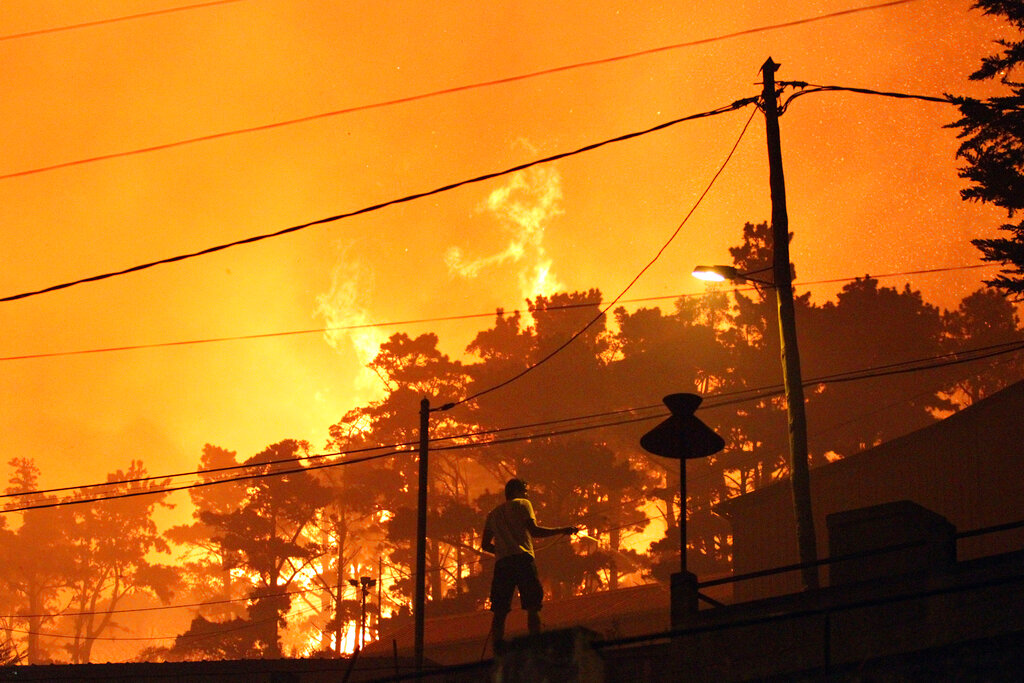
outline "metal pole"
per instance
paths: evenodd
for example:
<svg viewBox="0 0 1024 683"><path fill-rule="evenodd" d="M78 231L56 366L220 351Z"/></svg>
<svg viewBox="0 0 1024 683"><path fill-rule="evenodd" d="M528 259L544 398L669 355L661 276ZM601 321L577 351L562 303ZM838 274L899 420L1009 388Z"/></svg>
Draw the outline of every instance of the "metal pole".
<svg viewBox="0 0 1024 683"><path fill-rule="evenodd" d="M678 520L680 532L680 541L681 573L688 573L687 552L687 514L686 501L687 497L686 476L686 459L680 459L680 497L681 501L679 517Z"/></svg>
<svg viewBox="0 0 1024 683"><path fill-rule="evenodd" d="M341 613L342 604L343 586L342 582L343 578L342 571L342 549L339 535L337 566L337 593L335 611L335 617L336 621L335 626L336 650L339 658L343 652L342 641L342 611Z"/></svg>
<svg viewBox="0 0 1024 683"><path fill-rule="evenodd" d="M799 554L801 563L814 562L817 558L816 540L811 507L805 409L797 341L789 251L789 234L779 126L779 114L775 88L775 73L779 66L770 57L763 65L763 95L770 176L772 215L774 288L776 293L780 336L780 351L784 374L784 382L788 416L791 480ZM817 566L809 566L802 570L804 587L809 590L819 588Z"/></svg>
<svg viewBox="0 0 1024 683"><path fill-rule="evenodd" d="M417 671L422 671L424 652L424 615L426 584L426 533L427 511L427 485L430 401L423 397L420 408L420 439L418 489L418 511L416 549L416 571L414 617L415 621L415 662Z"/></svg>
<svg viewBox="0 0 1024 683"><path fill-rule="evenodd" d="M364 583L361 584L361 610L360 617L359 640L359 650L363 647L365 640L365 625L366 603L366 599L368 590L368 586Z"/></svg>

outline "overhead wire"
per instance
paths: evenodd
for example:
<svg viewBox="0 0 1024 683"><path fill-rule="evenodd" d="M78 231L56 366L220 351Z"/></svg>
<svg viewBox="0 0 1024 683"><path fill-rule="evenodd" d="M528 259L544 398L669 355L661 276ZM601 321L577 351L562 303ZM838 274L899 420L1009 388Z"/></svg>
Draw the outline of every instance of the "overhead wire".
<svg viewBox="0 0 1024 683"><path fill-rule="evenodd" d="M810 378L804 381L805 387L867 379L943 367L981 360L1024 349L1024 341L1003 343L962 352L873 367L868 369ZM268 472L196 483L169 488L156 488L128 493L7 508L0 513L40 509L146 495L151 495L239 481L306 472L313 470L342 466L416 451L394 449L388 452L373 456L314 466ZM633 417L595 425L587 425L487 441L479 441L434 448L435 451L462 450L566 435L594 429L625 425L665 417L663 410L661 414ZM771 386L733 391L708 396L701 408L712 409L780 395L784 392L781 384ZM657 405L613 411L599 415L608 415L654 409L662 407ZM548 423L566 422L591 418L592 415L553 421ZM491 431L522 429L522 426ZM390 447L373 447L379 450Z"/></svg>
<svg viewBox="0 0 1024 683"><path fill-rule="evenodd" d="M171 605L162 605L149 607L119 608L103 610L66 611L51 613L23 613L0 615L0 619L7 619L16 618L20 619L95 616L109 614L122 614L164 611L171 609L196 608L215 606L273 598L305 594L312 592L324 592L323 587L316 587L284 591L255 597L251 596Z"/></svg>
<svg viewBox="0 0 1024 683"><path fill-rule="evenodd" d="M295 225L275 231L216 245L196 251L156 260L117 270L54 285L36 290L0 297L0 302L9 302L68 288L81 284L99 281L202 256L239 246L253 243L380 210L384 208L409 202L500 177L530 168L598 149L608 145L633 139L686 122L727 113L754 103L757 98L746 98L718 108L670 120L651 127L589 144L574 150L536 159L501 170L454 182L428 190L377 203L347 212Z"/></svg>
<svg viewBox="0 0 1024 683"><path fill-rule="evenodd" d="M781 87L789 86L801 89L787 98L780 108L780 115L788 108L790 102L804 95L822 92L849 92L894 98L916 100L955 105L954 99L948 95L940 97L925 95L881 91L864 88L813 84L802 81L778 81L777 85Z"/></svg>
<svg viewBox="0 0 1024 683"><path fill-rule="evenodd" d="M153 475L87 484L0 494L0 499L31 496L40 496L54 493L95 488L113 487L139 483L198 476L207 476L227 472L260 468L284 464L290 465L327 458L384 450L391 451L419 444L419 440L382 445L376 445L320 454L303 454L295 457L275 459L252 463L246 463L166 474ZM637 411L661 407L661 403L651 406L613 410L581 416L546 420L513 426L478 430L447 435L430 437L429 442L435 444L442 442L565 423L614 416ZM230 483L226 479L221 483Z"/></svg>
<svg viewBox="0 0 1024 683"><path fill-rule="evenodd" d="M428 92L367 104L354 106L286 120L211 134L124 151L111 153L30 169L0 174L0 180L36 174L91 163L143 154L240 135L269 130L357 112L393 106L461 92L511 83L578 69L613 63L668 51L708 44L753 34L797 26L853 14L881 9L914 2L918 0L892 0L887 2L863 6L781 23L748 29L721 35L642 50L621 55L592 60L464 85L450 87ZM24 37L22 33L11 38Z"/></svg>
<svg viewBox="0 0 1024 683"><path fill-rule="evenodd" d="M401 327L423 324L495 317L495 311L484 313L457 314L424 318L355 324L273 332L135 344L126 344L117 346L23 354L0 357L0 362L18 361L84 355L197 345L237 341L243 341L386 327ZM869 275L872 279L876 279L994 267L1000 264L989 262ZM620 299L618 304L628 304L702 297L708 294L704 291L625 299ZM809 281L795 280L794 286L802 287L855 281L865 276L846 277ZM560 312L594 306L593 302L547 305L543 312ZM754 291L757 287L731 287L729 291ZM504 311L519 312L512 307L499 307Z"/></svg>
<svg viewBox="0 0 1024 683"><path fill-rule="evenodd" d="M159 611L173 609L204 607L251 601L251 596L238 598L138 608L122 608L109 610L32 614L0 615L0 619L9 618L24 618L37 617L46 618L93 615L112 613L129 613ZM602 534L612 531L633 527L660 517L665 517L665 512L654 515L644 515L640 518L617 526L603 528L595 533ZM322 586L284 591L263 597L273 597L297 595L323 591ZM401 567L390 562L384 562L390 569L398 571L407 578L414 575L404 571ZM1011 346L1018 348L1024 344L1009 344L993 345L992 349ZM633 499L623 503L628 505L639 504L647 499ZM806 381L808 385L819 382L819 378ZM427 572L440 571L444 568L432 568ZM480 562L478 559L466 561L470 564ZM640 408L612 412L629 412ZM58 634L50 634L42 633L39 635L52 635L62 637ZM892 366L880 366L886 368ZM703 505L698 509L704 509Z"/></svg>
<svg viewBox="0 0 1024 683"><path fill-rule="evenodd" d="M600 320L614 306L663 254L698 208L726 167L733 156L758 110L755 108L746 122L724 160L703 191L680 223L654 256L610 303L606 306L584 326L560 345L533 364L504 380L442 407L443 410L471 402L513 383L542 365L560 353ZM746 105L756 100L740 100Z"/></svg>
<svg viewBox="0 0 1024 683"><path fill-rule="evenodd" d="M165 636L99 636L75 635L33 631L0 626L0 630L15 633L65 639L89 641L142 641L185 640L199 640L238 631L255 628L263 624L275 621L280 618L276 615L271 618L253 621L234 626L205 633L187 633ZM308 607L298 611L297 617L317 611L314 607ZM53 616L64 616L60 613Z"/></svg>
<svg viewBox="0 0 1024 683"><path fill-rule="evenodd" d="M175 609L196 608L251 601L255 599L251 596L228 599L137 608L117 608L109 610L74 611L68 612L0 615L0 619L52 618L164 611ZM232 628L220 630L206 634L181 634L176 636L124 637L81 637L84 639L115 640L168 640L180 637L199 638L249 628L262 622L253 622ZM602 534L611 531L629 528L660 517L665 517L664 512L653 515L644 515L639 519L617 526L603 528L596 533ZM323 587L290 590L261 596L259 598L287 597L315 592L325 592ZM0 630L59 638L71 638L75 637L55 633L33 632L0 626ZM382 565L406 578L415 576L415 572L408 572L401 566L388 561L382 561ZM645 501L644 499L636 499L622 502L626 505L635 504ZM427 569L427 573L443 571L443 566ZM481 558L466 560L464 564L478 564ZM318 608L309 607L299 613L308 613ZM542 551L554 544L538 547L538 551Z"/></svg>
<svg viewBox="0 0 1024 683"><path fill-rule="evenodd" d="M83 616L107 614L120 614L171 610L172 609L197 608L252 601L252 596L237 598L136 608L117 608L110 610L72 611L68 612L27 614L22 613L16 614L0 615L0 619L21 618L50 618ZM616 530L626 529L660 518L667 518L667 513L659 511L654 515L641 514L640 518L614 526L605 526L598 530L588 526L588 530L601 535ZM260 598L280 597L307 594L313 592L324 592L324 587L319 587L290 590L262 596ZM388 561L381 563L406 578L415 577L415 572L406 571L404 567ZM649 502L648 498L637 498L621 502L626 506ZM476 564L481 562L481 558L465 560L465 564ZM444 570L440 566L427 569L428 573ZM538 548L543 551L556 543L552 542ZM29 632L0 627L0 630L10 630L21 633ZM59 634L39 633L46 636L63 637ZM700 505L695 510L704 510L708 506ZM162 637L151 637L156 640L169 639ZM119 638L108 638L115 641Z"/></svg>
<svg viewBox="0 0 1024 683"><path fill-rule="evenodd" d="M244 0L209 0L205 2L181 6L147 11L133 14L95 20L66 25L32 30L16 33L0 35L0 41L7 41L86 28L90 28L164 15L211 7L231 4L246 1Z"/></svg>
<svg viewBox="0 0 1024 683"><path fill-rule="evenodd" d="M957 365L1024 350L1024 340L997 344L951 353L804 379L804 387L869 379ZM30 510L52 508L148 495L157 495L178 491L227 483L300 473L355 464L397 455L418 453L418 449L401 449L388 446L375 447L387 452L366 457L323 464L200 482L169 488L157 488L89 498L59 501L2 509L0 514ZM665 417L668 413L663 410L655 415L629 417L594 425L575 426L524 435L436 447L432 451L452 451L487 447L566 435L597 429L626 425ZM768 386L707 395L701 409L714 409L783 394L782 384ZM597 415L610 415L636 412L660 408L656 405L612 411ZM550 421L550 425L590 418L586 416ZM516 427L505 430L521 429Z"/></svg>
<svg viewBox="0 0 1024 683"><path fill-rule="evenodd" d="M304 454L294 457L168 474L151 475L129 479L30 491L0 494L0 498L38 496L65 491L117 486L192 476L207 476L224 472L267 467L280 464L294 465L304 461L382 450L389 451L376 456L331 464L342 465L407 452L399 449L418 443L410 441L398 444L380 445L323 454ZM804 386L809 387L823 383L836 383L861 379L871 376L881 376L874 373L896 374L980 360L1018 350L1024 342L1012 341L998 344L957 351L921 359L915 359L806 379ZM437 443L584 420L589 420L659 408L661 404L616 410L582 416L541 421L529 424L473 431L430 438L431 443ZM709 395L703 407L707 409L776 395L782 391L782 384L737 390ZM437 450L457 450L493 443L474 441ZM217 479L201 484L212 485L254 478L246 477ZM588 429L627 423L650 418L639 419L584 427ZM302 468L275 472L279 474L302 472L310 468ZM157 494L168 490L155 488L150 493ZM276 473L261 472L253 476L268 476ZM572 433L581 429L573 428L560 433ZM535 433L526 438L538 438ZM99 499L84 499L83 503ZM146 495L145 491L135 495Z"/></svg>

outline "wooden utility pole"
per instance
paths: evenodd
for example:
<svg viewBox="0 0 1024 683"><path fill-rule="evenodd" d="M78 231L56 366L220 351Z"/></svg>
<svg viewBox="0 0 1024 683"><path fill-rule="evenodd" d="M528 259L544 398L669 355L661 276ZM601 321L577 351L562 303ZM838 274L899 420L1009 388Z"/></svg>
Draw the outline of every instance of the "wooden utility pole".
<svg viewBox="0 0 1024 683"><path fill-rule="evenodd" d="M763 79L763 96L770 177L772 216L774 287L776 293L780 336L780 350L784 374L784 383L787 406L791 481L800 563L811 563L817 560L816 540L811 507L805 408L797 341L789 249L789 232L781 149L778 106L775 85L775 73L779 66L769 57L762 67ZM809 566L801 570L805 589L815 589L819 586L817 566Z"/></svg>
<svg viewBox="0 0 1024 683"><path fill-rule="evenodd" d="M428 457L430 400L423 397L420 408L420 439L418 489L418 517L417 521L415 599L414 611L415 627L415 661L417 672L422 670L424 654L424 630L425 622L424 615L426 584L426 545Z"/></svg>

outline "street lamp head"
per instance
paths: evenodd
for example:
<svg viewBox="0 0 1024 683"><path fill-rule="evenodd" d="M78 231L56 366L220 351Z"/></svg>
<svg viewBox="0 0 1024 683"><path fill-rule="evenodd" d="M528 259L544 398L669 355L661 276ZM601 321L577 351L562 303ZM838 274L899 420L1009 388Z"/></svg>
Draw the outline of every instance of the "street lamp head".
<svg viewBox="0 0 1024 683"><path fill-rule="evenodd" d="M735 267L720 265L710 266L700 265L693 268L692 275L695 277L707 281L720 282L728 280L733 281L742 281L746 278L739 274Z"/></svg>
<svg viewBox="0 0 1024 683"><path fill-rule="evenodd" d="M768 287L774 287L773 283L753 276L754 274L763 272L771 269L771 267L745 272L739 272L734 266L717 265L711 266L701 265L694 268L692 275L699 279L716 282L730 281L740 283L751 281Z"/></svg>

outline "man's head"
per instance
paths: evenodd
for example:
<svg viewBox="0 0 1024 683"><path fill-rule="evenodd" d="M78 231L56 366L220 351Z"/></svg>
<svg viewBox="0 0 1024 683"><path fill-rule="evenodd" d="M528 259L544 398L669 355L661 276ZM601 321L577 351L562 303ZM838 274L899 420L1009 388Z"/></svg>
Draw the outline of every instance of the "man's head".
<svg viewBox="0 0 1024 683"><path fill-rule="evenodd" d="M513 478L506 483L505 488L505 492L506 500L512 500L516 498L526 498L527 487L526 482L517 478Z"/></svg>

